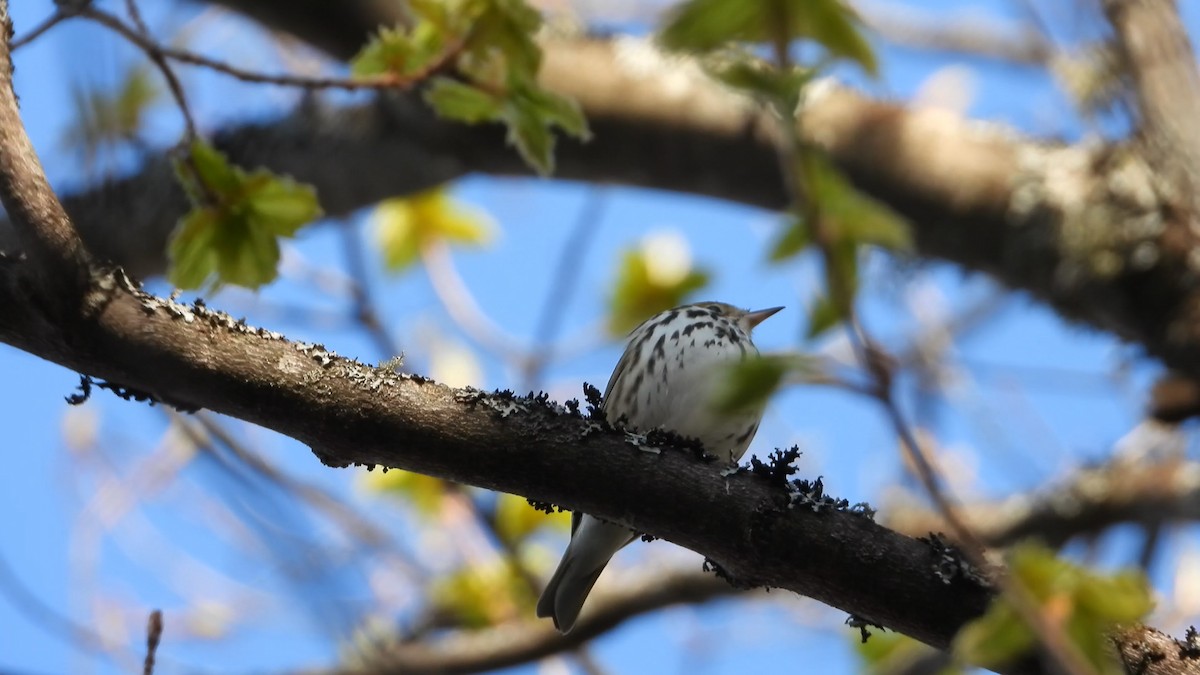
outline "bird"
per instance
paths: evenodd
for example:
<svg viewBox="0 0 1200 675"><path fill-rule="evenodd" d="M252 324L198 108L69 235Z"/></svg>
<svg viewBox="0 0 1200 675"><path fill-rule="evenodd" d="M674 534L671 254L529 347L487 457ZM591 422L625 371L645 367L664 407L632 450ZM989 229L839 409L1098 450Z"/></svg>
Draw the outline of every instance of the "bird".
<svg viewBox="0 0 1200 675"><path fill-rule="evenodd" d="M660 429L700 441L706 451L731 464L741 459L756 433L764 411L760 406L725 415L713 411L713 397L721 390L728 366L759 354L751 339L752 329L784 307L750 311L720 302L702 302L675 307L652 316L630 331L624 352L606 385L601 408L610 425L623 421L626 430L642 433ZM536 616L550 619L563 635L572 629L589 593L612 556L637 536L630 529L578 512L572 513L571 540L536 606Z"/></svg>

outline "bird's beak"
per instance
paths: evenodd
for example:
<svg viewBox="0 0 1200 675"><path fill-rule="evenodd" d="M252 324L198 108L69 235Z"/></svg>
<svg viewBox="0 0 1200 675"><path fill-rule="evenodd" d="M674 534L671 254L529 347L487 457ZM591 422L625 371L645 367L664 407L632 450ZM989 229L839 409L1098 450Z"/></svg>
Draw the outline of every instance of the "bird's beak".
<svg viewBox="0 0 1200 675"><path fill-rule="evenodd" d="M782 306L748 312L745 317L749 326L753 328L771 316L785 308Z"/></svg>

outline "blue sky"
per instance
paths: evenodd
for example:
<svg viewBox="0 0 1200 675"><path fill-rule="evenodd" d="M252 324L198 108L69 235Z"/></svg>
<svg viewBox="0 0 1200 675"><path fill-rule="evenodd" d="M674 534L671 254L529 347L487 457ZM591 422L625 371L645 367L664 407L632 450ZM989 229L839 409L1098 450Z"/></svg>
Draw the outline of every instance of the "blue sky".
<svg viewBox="0 0 1200 675"><path fill-rule="evenodd" d="M32 673L123 672L127 664L73 648L11 589L19 587L58 615L113 632L132 654L142 653L141 618L154 606L168 610L160 672L259 672L335 663L339 633L372 601L368 590L380 561L343 554L329 525L288 509L270 487L249 477L236 482L212 460L180 458L165 413L99 392L82 408L69 410L63 401L78 382L77 374L0 345L0 370L9 382L0 411L9 450L0 480L0 512L5 513L0 560L0 670ZM1144 393L1158 367L1104 334L1064 323L1025 296L1009 294L990 320L955 343L958 387L934 403L937 438L964 466L953 486L970 499L1041 485L1081 462L1098 461L1138 422ZM591 244L577 269L576 292L562 312L560 338L584 335L602 319L620 253L651 231L686 237L693 259L715 276L704 296L746 306L788 305L755 333L762 350L829 347L803 344L805 306L819 291L811 259L770 267L763 260L778 220L770 213L712 200L634 189L606 188ZM854 638L840 613L775 593L768 603L725 602L642 617L595 641L592 653L611 672L738 672L820 659L830 672L855 672ZM505 332L528 344L538 324L559 253L593 194L590 186L551 181L470 177L454 185L454 196L487 212L499 232L490 247L454 252L454 264L483 311ZM823 475L829 492L850 500L884 503L897 485L907 485L896 442L879 411L861 398L824 389L791 388L776 397L752 449L762 455L776 446L803 445L802 474ZM73 111L68 84L97 86L115 81L138 56L97 26L77 22L62 26L17 54L17 83L30 133L54 184L64 191L89 179L80 157L61 142ZM1074 139L1083 131L1049 77L1025 68L883 48L884 76L877 82L852 81L883 96L909 98L952 64L957 83L974 82L968 114L1041 135ZM339 232L320 225L303 231L287 255L293 263L284 279L256 295L231 290L209 302L301 340L322 342L342 354L375 361L384 358L347 317L346 298L315 284L307 270L341 265ZM952 315L987 299L997 291L986 279L943 265L894 263L873 257L861 307L867 327L899 347L914 333L913 306ZM421 347L437 340L469 350L482 366L481 387L515 387L517 374L472 341L442 309L424 273L386 275L370 257L378 308L418 369L429 362ZM205 131L235 120L270 119L295 102L296 92L244 85L195 70L182 70L196 116ZM410 517L356 487L354 472L327 470L300 443L238 424L240 433L291 475L329 489L378 514L403 539L413 534ZM282 68L250 26L227 17L203 18L195 6L145 2L151 26L172 27L196 20L193 47L267 70ZM173 610L255 589L308 598L291 604L267 599L253 606L253 625L217 642L180 638L171 625ZM602 386L621 348L612 341L551 364L542 382L557 398L578 396L581 380ZM116 480L141 487L130 515L102 535L93 523L112 514L121 501L104 491ZM657 542L621 553L615 568L658 564L662 557L700 563ZM169 145L181 130L178 112L164 101L149 118L148 138ZM1136 555L1137 538L1121 535L1106 538L1098 557L1105 566L1129 563ZM319 579L289 577L289 564L316 555L335 557L334 572ZM52 12L51 0L12 3L18 35ZM1154 572L1160 588L1173 582L1175 554L1189 546L1176 539ZM258 534L295 529L302 539L275 536L274 550L250 552ZM998 19L1015 15L1009 2L981 2L981 13ZM228 513L257 524L239 539L220 519ZM544 555L551 564L565 542L546 536ZM124 150L111 159L118 169L136 165L136 155ZM372 242L365 213L353 219L366 247ZM923 2L931 12L950 12L959 2ZM95 607L114 607L111 620L96 624ZM1189 26L1200 20L1190 5Z"/></svg>

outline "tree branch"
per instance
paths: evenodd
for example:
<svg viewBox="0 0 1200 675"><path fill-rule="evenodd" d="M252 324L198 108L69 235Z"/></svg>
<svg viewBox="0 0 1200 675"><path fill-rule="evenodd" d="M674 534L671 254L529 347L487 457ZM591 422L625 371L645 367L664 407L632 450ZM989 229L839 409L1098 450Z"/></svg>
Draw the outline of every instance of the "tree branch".
<svg viewBox="0 0 1200 675"><path fill-rule="evenodd" d="M1191 254L1200 244L1188 223L1160 200L1153 171L1138 155L1116 148L1044 145L940 111L877 102L832 85L814 89L801 124L807 138L821 145L858 186L906 216L912 224L919 254L992 274L1010 287L1029 291L1069 319L1081 321L1137 343L1181 372L1200 376L1200 297L1192 284L1200 259ZM608 41L569 39L547 41L542 79L550 89L579 99L590 119L596 139L590 144L559 143L559 177L596 182L616 182L704 195L770 208L787 203L776 165L771 121L753 105L705 77L693 62L661 55L645 39L619 38ZM469 127L437 120L420 100L399 94L362 106L331 110L309 103L276 124L240 126L218 135L214 142L239 165L268 167L316 185L326 212L335 218L398 193L411 193L477 170L500 175L529 173L496 126ZM144 275L163 271L166 236L187 205L164 157L150 160L138 174L66 200L92 250ZM0 227L0 248L13 248L12 236Z"/></svg>
<svg viewBox="0 0 1200 675"><path fill-rule="evenodd" d="M1151 157L1166 173L1174 192L1172 200L1188 207L1194 218L1200 202L1196 187L1200 187L1200 119L1195 112L1200 109L1200 75L1191 43L1173 0L1104 0L1104 10L1115 31L1125 62L1133 77L1142 117L1141 133Z"/></svg>
<svg viewBox="0 0 1200 675"><path fill-rule="evenodd" d="M0 0L0 198L25 254L33 261L41 297L60 316L67 316L82 298L86 285L88 265L86 252L65 211L53 193L45 177L36 153L24 131L13 83L13 66L10 50L13 27L9 14L7 0Z"/></svg>
<svg viewBox="0 0 1200 675"><path fill-rule="evenodd" d="M292 343L268 331L249 328L222 314L145 295L117 273L99 274L94 282L109 293L102 312L68 341L26 302L13 282L26 262L0 260L0 305L12 309L0 315L0 340L75 370L116 382L182 407L207 408L277 430L309 445L326 464L339 467L357 463L406 469L458 482L514 493L584 511L708 554L739 581L791 589L945 649L958 626L984 610L991 594L972 576L939 577L940 549L893 532L850 512L787 508L787 493L749 475L722 477L718 469L677 451L648 452L627 443L621 434L588 433L593 424L533 400L486 396L359 364L312 345Z"/></svg>
<svg viewBox="0 0 1200 675"><path fill-rule="evenodd" d="M1200 520L1200 463L1173 460L1159 463L1119 462L1095 468L1078 470L1063 484L1031 494L1015 495L995 503L966 506L961 510L973 532L989 546L1004 547L1023 539L1036 538L1055 548L1078 536L1095 534L1120 523L1158 525L1181 520ZM943 530L942 517L925 509L889 508L887 524L901 532L920 533Z"/></svg>
<svg viewBox="0 0 1200 675"><path fill-rule="evenodd" d="M702 603L731 596L735 591L728 583L708 573L674 571L664 574L642 574L636 577L622 577L620 587L597 592L590 597L588 607L570 634L562 635L546 622L518 622L475 632L463 633L430 644L401 642L382 645L374 652L355 658L353 663L335 672L347 675L358 673L399 672L415 675L426 673L471 673L498 669L529 662L574 649L611 630L630 618L680 603Z"/></svg>

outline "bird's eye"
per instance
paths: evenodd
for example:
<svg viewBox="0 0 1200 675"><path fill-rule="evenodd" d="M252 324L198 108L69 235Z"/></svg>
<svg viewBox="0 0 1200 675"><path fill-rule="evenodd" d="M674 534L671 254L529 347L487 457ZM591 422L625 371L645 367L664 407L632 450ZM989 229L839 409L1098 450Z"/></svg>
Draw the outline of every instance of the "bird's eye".
<svg viewBox="0 0 1200 675"><path fill-rule="evenodd" d="M721 309L719 305L715 304L711 304L706 307L713 312L717 313L721 313Z"/></svg>

